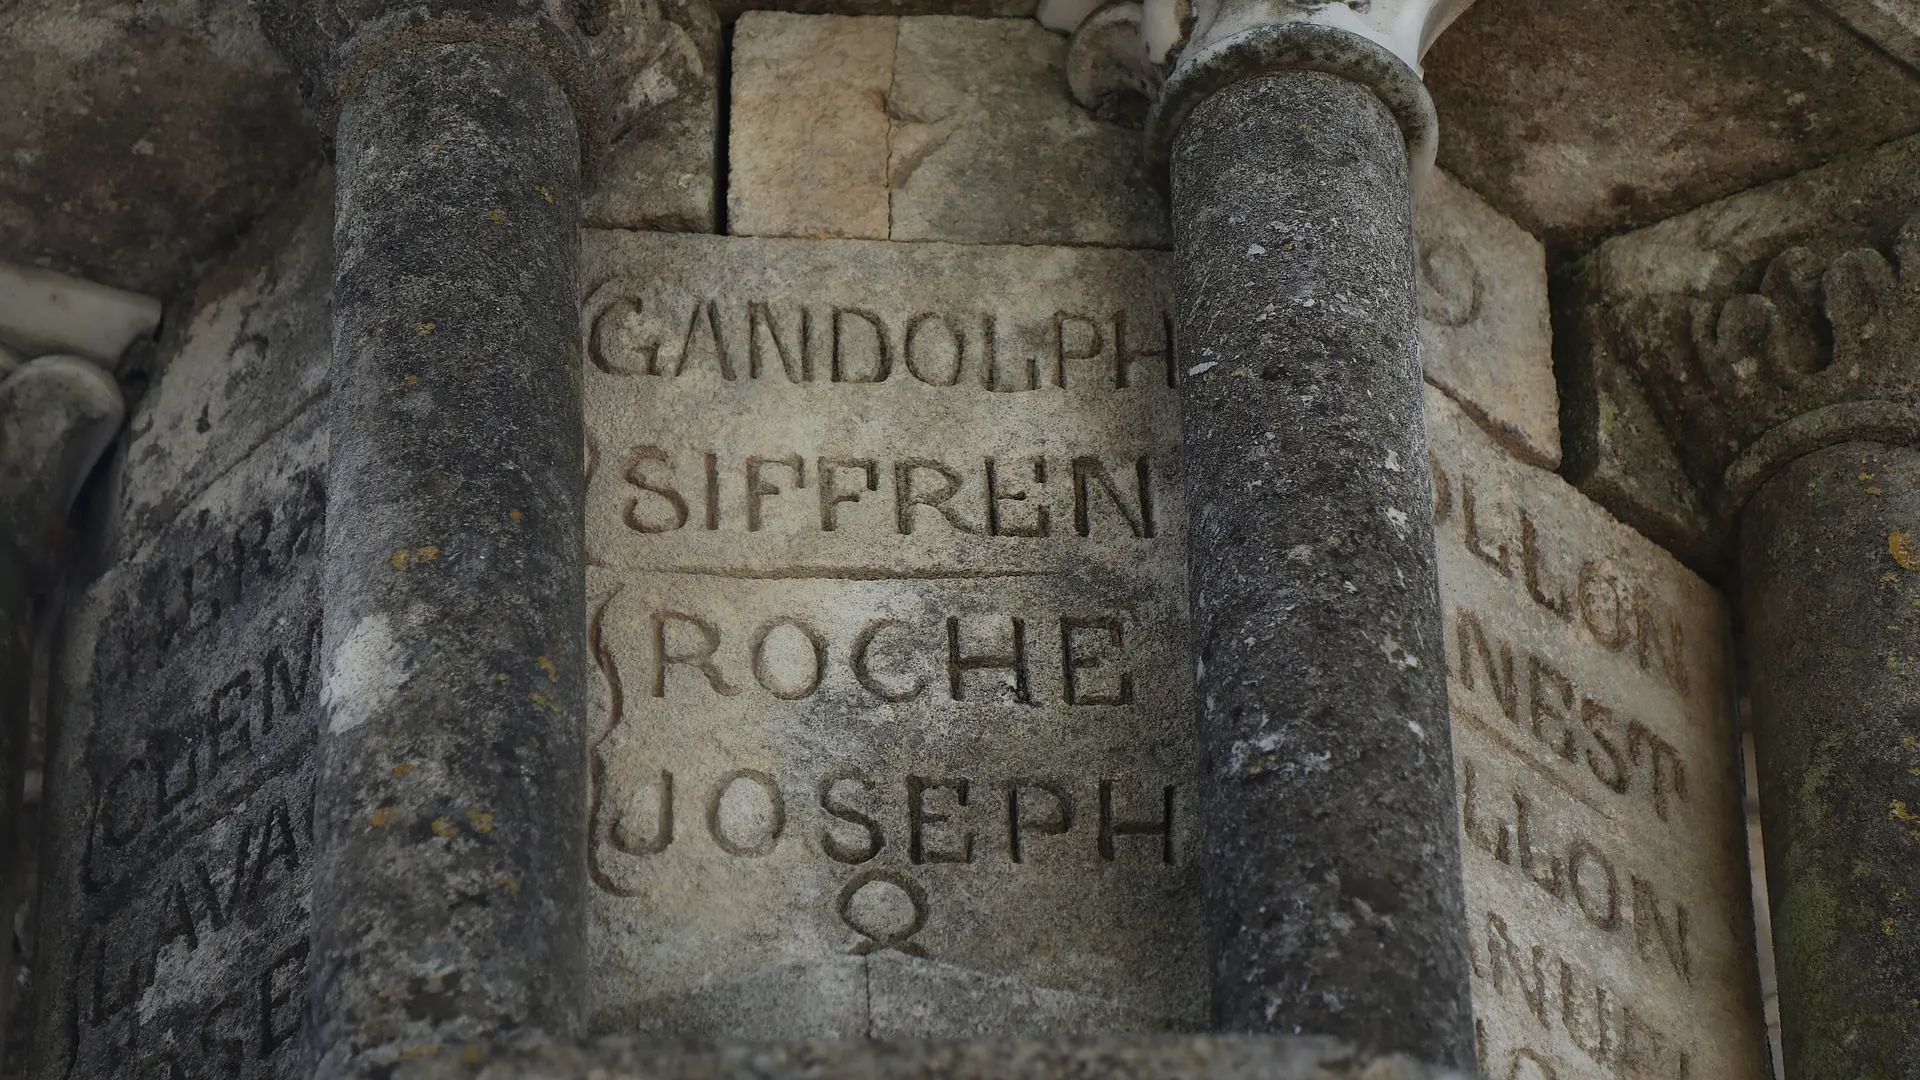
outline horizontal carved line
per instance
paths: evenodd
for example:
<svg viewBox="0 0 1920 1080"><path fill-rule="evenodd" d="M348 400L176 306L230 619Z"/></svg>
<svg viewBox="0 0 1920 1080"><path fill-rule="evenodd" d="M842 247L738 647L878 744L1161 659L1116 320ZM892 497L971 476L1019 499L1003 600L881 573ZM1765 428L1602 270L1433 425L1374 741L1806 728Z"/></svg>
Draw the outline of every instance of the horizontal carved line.
<svg viewBox="0 0 1920 1080"><path fill-rule="evenodd" d="M1452 704L1451 712L1466 722L1468 726L1491 739L1508 751L1523 764L1563 792L1604 818L1614 818L1589 794L1582 791L1505 734L1474 712L1457 704Z"/></svg>

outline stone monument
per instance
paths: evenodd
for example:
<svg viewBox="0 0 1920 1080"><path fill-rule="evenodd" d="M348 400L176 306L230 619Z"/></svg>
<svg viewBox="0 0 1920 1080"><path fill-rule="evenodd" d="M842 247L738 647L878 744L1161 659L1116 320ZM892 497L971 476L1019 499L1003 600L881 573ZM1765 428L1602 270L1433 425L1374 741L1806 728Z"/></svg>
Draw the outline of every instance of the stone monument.
<svg viewBox="0 0 1920 1080"><path fill-rule="evenodd" d="M1701 401L1622 328L1683 327L1711 371L1804 366L1800 316L1822 304L1855 358L1903 336L1908 238L1882 209L1912 150L1883 149L1853 178L1802 181L1874 206L1753 241L1750 206L1615 240L1551 290L1543 244L1434 162L1436 119L1419 58L1465 4L1047 3L996 19L810 0L721 18L699 0L266 2L260 20L298 75L337 170L312 177L176 306L112 466L100 476L82 586L59 634L33 1075L269 1078L1241 1076L1438 1080L1451 1066L1506 1080L1757 1080L1766 1074L1741 823L1730 618L1711 577L1732 549L1724 476L1791 411ZM1785 673L1840 662L1795 635L1849 641L1836 596L1899 626L1913 530L1845 482L1905 475L1905 397L1870 364L1872 411L1867 449L1790 430L1791 472L1755 477L1745 596L1761 733L1805 757L1809 686L1857 711L1906 700L1899 648L1858 694ZM1887 987L1905 970L1895 831L1807 855L1830 820L1776 829L1788 925ZM82 449L35 505L62 508L118 413L98 408L23 409L26 367L0 382L0 501L26 414ZM1804 883L1867 850L1884 949L1864 915L1816 925ZM1848 748L1876 786L1820 804L1907 830L1900 750ZM1676 303L1643 268L1681 249L1711 287ZM8 572L27 543L0 544L0 635L25 626ZM1813 597L1790 580L1796 558L1850 584ZM1573 387L1564 480L1554 332ZM0 792L12 793L9 706L0 696ZM1821 1028L1881 1052L1906 1031ZM1799 952L1785 973L1820 991L1835 979ZM1774 766L1770 800L1821 774Z"/></svg>

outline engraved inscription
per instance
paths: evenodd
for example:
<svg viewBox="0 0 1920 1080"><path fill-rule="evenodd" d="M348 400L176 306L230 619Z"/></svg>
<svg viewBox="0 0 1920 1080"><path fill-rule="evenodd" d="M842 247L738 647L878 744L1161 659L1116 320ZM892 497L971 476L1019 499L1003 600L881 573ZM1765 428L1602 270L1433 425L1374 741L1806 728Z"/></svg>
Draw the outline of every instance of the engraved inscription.
<svg viewBox="0 0 1920 1080"><path fill-rule="evenodd" d="M87 600L98 626L77 761L64 792L72 835L60 868L67 890L46 943L64 976L47 990L54 1018L42 1040L55 1075L128 1075L159 1078L220 1077L285 1080L301 1072L312 852L312 764L321 674L317 567L325 504L313 434L321 419L309 413L175 517L144 550L104 578Z"/></svg>
<svg viewBox="0 0 1920 1080"><path fill-rule="evenodd" d="M883 312L856 302L790 301L722 296L648 296L638 284L614 283L593 300L588 342L589 362L608 376L679 378L704 370L727 382L874 384L904 378L926 387L1011 392L1091 384L1118 389L1175 385L1170 318L1164 310L1126 310L1026 312L900 309Z"/></svg>
<svg viewBox="0 0 1920 1080"><path fill-rule="evenodd" d="M1202 978L1177 403L1160 257L1136 253L590 234L586 315L588 429L593 450L587 505L594 657L602 679L591 755L594 1023L600 1030L784 1038L790 1034L929 1035L977 1030L1192 1026L1201 1020Z"/></svg>
<svg viewBox="0 0 1920 1080"><path fill-rule="evenodd" d="M1613 521L1556 477L1513 461L1445 399L1429 392L1442 604L1480 1073L1498 1080L1580 1080L1603 1077L1759 1079L1763 1076L1753 962L1725 685L1726 618L1720 597L1652 544Z"/></svg>

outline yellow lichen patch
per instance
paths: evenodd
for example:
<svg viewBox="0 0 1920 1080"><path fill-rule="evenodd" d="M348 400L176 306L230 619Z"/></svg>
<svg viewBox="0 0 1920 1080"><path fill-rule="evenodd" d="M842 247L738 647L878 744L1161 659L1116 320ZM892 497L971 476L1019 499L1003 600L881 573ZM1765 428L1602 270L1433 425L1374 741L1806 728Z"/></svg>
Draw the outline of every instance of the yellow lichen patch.
<svg viewBox="0 0 1920 1080"><path fill-rule="evenodd" d="M485 215L488 221L495 224L499 224L504 222L506 216L504 210L499 208L495 208L487 211Z"/></svg>
<svg viewBox="0 0 1920 1080"><path fill-rule="evenodd" d="M487 1057L487 1052L484 1046L478 1045L470 1045L463 1050L460 1056L461 1064L471 1067L478 1067L486 1063Z"/></svg>
<svg viewBox="0 0 1920 1080"><path fill-rule="evenodd" d="M419 379L417 375L411 374L405 377L406 384L410 386L418 385Z"/></svg>
<svg viewBox="0 0 1920 1080"><path fill-rule="evenodd" d="M1864 489L1866 493L1874 495L1883 495L1883 490L1879 487L1873 486L1869 486Z"/></svg>
<svg viewBox="0 0 1920 1080"><path fill-rule="evenodd" d="M1914 535L1907 531L1892 531L1888 538L1888 551L1901 568L1910 571L1920 571L1920 547L1916 546Z"/></svg>
<svg viewBox="0 0 1920 1080"><path fill-rule="evenodd" d="M1909 811L1904 801L1900 800L1891 800L1889 814L1889 820L1908 822L1920 821L1920 816Z"/></svg>
<svg viewBox="0 0 1920 1080"><path fill-rule="evenodd" d="M475 829L481 833L488 833L492 831L494 824L494 815L490 812L478 810L470 810L465 814L473 824Z"/></svg>
<svg viewBox="0 0 1920 1080"><path fill-rule="evenodd" d="M396 778L401 778L406 776L417 767L411 763L403 762L395 765L392 769L392 775Z"/></svg>
<svg viewBox="0 0 1920 1080"><path fill-rule="evenodd" d="M494 677L495 681L504 683L507 679L507 676L505 672L498 672Z"/></svg>
<svg viewBox="0 0 1920 1080"><path fill-rule="evenodd" d="M371 813L370 818L372 826L376 828L383 828L390 824L396 814L396 808L392 805L387 805L378 808Z"/></svg>
<svg viewBox="0 0 1920 1080"><path fill-rule="evenodd" d="M436 328L436 323L432 321L423 321L416 324L413 329L416 335L424 337L430 335Z"/></svg>
<svg viewBox="0 0 1920 1080"><path fill-rule="evenodd" d="M518 509L512 509L509 513L510 520L516 523L524 522L525 516L524 512Z"/></svg>
<svg viewBox="0 0 1920 1080"><path fill-rule="evenodd" d="M536 661L546 672L550 682L558 682L557 668L553 661L544 656L538 656Z"/></svg>
<svg viewBox="0 0 1920 1080"><path fill-rule="evenodd" d="M434 154L438 154L444 152L444 143L439 139L432 139L426 144L429 152Z"/></svg>
<svg viewBox="0 0 1920 1080"><path fill-rule="evenodd" d="M545 695L537 693L530 693L527 698L530 702L556 713L561 713L562 711L558 704L551 698Z"/></svg>
<svg viewBox="0 0 1920 1080"><path fill-rule="evenodd" d="M552 205L555 201L549 187L543 185L536 187L536 190L543 198L548 203Z"/></svg>
<svg viewBox="0 0 1920 1080"><path fill-rule="evenodd" d="M1888 937L1892 937L1896 935L1897 923L1895 919L1888 918L1883 920L1882 927L1883 934Z"/></svg>
<svg viewBox="0 0 1920 1080"><path fill-rule="evenodd" d="M437 1044L423 1044L403 1051L398 1055L399 1060L408 1060L437 1055L439 1048Z"/></svg>
<svg viewBox="0 0 1920 1080"><path fill-rule="evenodd" d="M438 836L445 838L451 838L457 835L457 828L448 818L440 817L433 821L431 827L433 832Z"/></svg>
<svg viewBox="0 0 1920 1080"><path fill-rule="evenodd" d="M518 896L522 888L516 879L508 875L499 875L494 879L494 883L506 888L510 895Z"/></svg>
<svg viewBox="0 0 1920 1080"><path fill-rule="evenodd" d="M403 548L396 551L390 559L393 570L404 571L413 567L433 562L439 557L440 549L434 545L427 545L414 549Z"/></svg>

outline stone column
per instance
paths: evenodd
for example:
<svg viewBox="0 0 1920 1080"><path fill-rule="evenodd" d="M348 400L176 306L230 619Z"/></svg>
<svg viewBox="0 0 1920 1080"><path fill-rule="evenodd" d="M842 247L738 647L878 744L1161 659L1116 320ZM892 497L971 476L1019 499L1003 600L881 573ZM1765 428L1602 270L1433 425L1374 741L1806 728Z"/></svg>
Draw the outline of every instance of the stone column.
<svg viewBox="0 0 1920 1080"><path fill-rule="evenodd" d="M316 785L312 1016L318 1076L333 1078L530 1029L559 1036L579 1030L585 971L584 591L578 302L580 125L569 102L580 64L575 29L533 3L378 5L333 38L311 23L308 4L269 5L263 17L284 51L306 69L322 118L337 118L328 521L323 575L325 675Z"/></svg>
<svg viewBox="0 0 1920 1080"><path fill-rule="evenodd" d="M1910 1076L1920 1056L1920 825L1920 670L1920 548L1920 448L1879 442L1847 441L1793 459L1778 468L1745 505L1739 532L1740 587L1773 911L1786 1065L1793 1076Z"/></svg>
<svg viewBox="0 0 1920 1080"><path fill-rule="evenodd" d="M1691 503L1704 509L1699 548L1735 578L1755 748L1787 1076L1914 1076L1920 1057L1920 634L1920 374L1912 346L1920 337L1919 141L1908 140L1714 205L1602 246L1574 275L1569 311L1579 314L1568 341L1573 386L1595 396L1569 415L1597 415L1598 388L1616 400L1630 376L1666 435L1665 446L1630 446L1628 425L1620 423L1611 448L1582 430L1575 437L1624 461L1671 460ZM1615 469L1643 484L1653 470ZM1749 230L1726 228L1733 221L1762 223Z"/></svg>
<svg viewBox="0 0 1920 1080"><path fill-rule="evenodd" d="M1176 341L1181 372L1191 536L1189 573L1199 725L1214 1023L1222 1030L1328 1034L1454 1066L1474 1061L1466 940L1418 347L1410 190L1430 170L1437 122L1417 72L1418 50L1460 5L1376 4L1377 27L1336 4L1340 22L1223 7L1199 12L1148 121L1148 158L1169 168L1176 252Z"/></svg>
<svg viewBox="0 0 1920 1080"><path fill-rule="evenodd" d="M13 873L17 864L24 761L29 707L34 586L45 586L56 570L67 509L91 469L118 429L125 413L121 393L113 377L87 360L71 356L47 356L16 367L0 347L0 1019L10 1014L13 983L11 938L13 914L21 896Z"/></svg>

